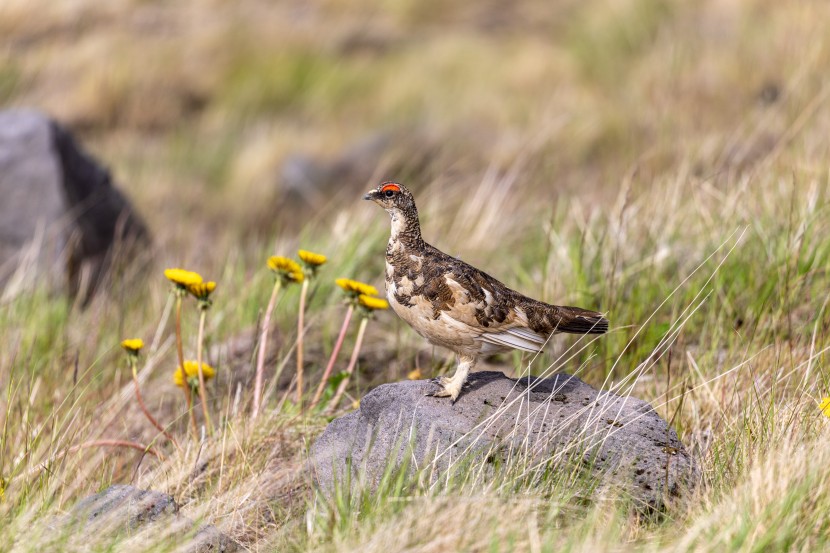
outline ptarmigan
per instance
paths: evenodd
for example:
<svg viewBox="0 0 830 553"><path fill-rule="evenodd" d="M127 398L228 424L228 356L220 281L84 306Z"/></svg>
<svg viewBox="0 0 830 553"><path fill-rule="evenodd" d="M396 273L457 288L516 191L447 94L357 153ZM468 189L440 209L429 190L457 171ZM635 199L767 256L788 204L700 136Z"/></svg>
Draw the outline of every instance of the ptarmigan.
<svg viewBox="0 0 830 553"><path fill-rule="evenodd" d="M363 196L384 208L391 215L391 236L386 249L386 294L392 309L419 334L433 344L445 347L455 352L458 358L458 365L453 378L443 377L437 381L442 388L430 396L449 397L456 401L467 378L480 356L516 349L531 352L539 352L553 333L600 334L608 331L608 320L599 313L575 307L550 305L527 297L509 288L491 276L435 248L422 239L417 209L412 194L401 184L386 181Z"/></svg>

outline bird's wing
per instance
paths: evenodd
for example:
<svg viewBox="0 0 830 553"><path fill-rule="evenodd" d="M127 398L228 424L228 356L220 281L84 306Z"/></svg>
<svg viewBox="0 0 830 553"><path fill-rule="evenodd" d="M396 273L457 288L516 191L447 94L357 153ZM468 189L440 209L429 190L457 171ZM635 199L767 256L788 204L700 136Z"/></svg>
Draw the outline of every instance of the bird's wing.
<svg viewBox="0 0 830 553"><path fill-rule="evenodd" d="M452 299L446 303L445 314L457 321L481 332L499 332L516 325L515 303L510 295L505 293L506 288L494 279L490 282L482 277L482 273L462 273L455 271L441 275Z"/></svg>
<svg viewBox="0 0 830 553"><path fill-rule="evenodd" d="M485 274L477 270L444 274L443 278L452 293L453 303L441 315L442 319L449 324L467 333L477 335L478 340L503 348L517 349L530 352L539 352L546 343L547 337L534 331L527 327L527 317L522 308L516 305L513 293L499 282Z"/></svg>
<svg viewBox="0 0 830 553"><path fill-rule="evenodd" d="M428 298L436 307L435 318L439 317L461 335L472 336L485 343L502 348L511 348L531 352L538 352L543 348L551 334L559 332L582 333L602 333L607 331L608 322L601 314L577 308L548 305L526 297L512 290L493 277L461 261L435 250L430 252L440 269L431 281L430 288L436 291L436 298Z"/></svg>

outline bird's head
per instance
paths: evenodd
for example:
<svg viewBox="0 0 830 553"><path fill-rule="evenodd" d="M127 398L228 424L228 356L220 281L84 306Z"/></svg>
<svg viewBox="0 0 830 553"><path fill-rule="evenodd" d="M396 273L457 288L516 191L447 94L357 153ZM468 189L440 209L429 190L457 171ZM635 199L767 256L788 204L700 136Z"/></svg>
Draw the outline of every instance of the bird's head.
<svg viewBox="0 0 830 553"><path fill-rule="evenodd" d="M370 200L379 205L389 213L392 221L392 239L399 239L417 244L421 243L420 227L418 218L418 214L413 195L403 185L392 182L384 182L364 196L364 200Z"/></svg>
<svg viewBox="0 0 830 553"><path fill-rule="evenodd" d="M417 215L414 198L410 191L400 184L392 182L384 182L377 187L364 195L363 199L372 201L379 205L392 215L398 212L406 216L414 214Z"/></svg>

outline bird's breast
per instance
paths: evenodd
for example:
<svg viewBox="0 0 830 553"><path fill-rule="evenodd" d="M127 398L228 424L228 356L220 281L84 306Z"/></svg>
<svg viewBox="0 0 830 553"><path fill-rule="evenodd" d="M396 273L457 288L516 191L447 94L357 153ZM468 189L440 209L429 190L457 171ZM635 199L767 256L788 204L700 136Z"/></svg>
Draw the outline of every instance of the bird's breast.
<svg viewBox="0 0 830 553"><path fill-rule="evenodd" d="M422 295L410 296L406 304L402 303L397 296L393 285L387 288L387 298L394 312L421 336L433 344L448 348L458 353L473 354L477 352L479 348L473 335L464 331L468 329L449 323L441 313L436 319L432 302Z"/></svg>
<svg viewBox="0 0 830 553"><path fill-rule="evenodd" d="M439 307L442 300L430 293L430 280L423 275L402 275L397 273L394 268L386 273L391 276L386 283L386 294L392 310L421 336L433 344L448 348L458 353L472 355L480 351L476 333L465 324L460 324Z"/></svg>

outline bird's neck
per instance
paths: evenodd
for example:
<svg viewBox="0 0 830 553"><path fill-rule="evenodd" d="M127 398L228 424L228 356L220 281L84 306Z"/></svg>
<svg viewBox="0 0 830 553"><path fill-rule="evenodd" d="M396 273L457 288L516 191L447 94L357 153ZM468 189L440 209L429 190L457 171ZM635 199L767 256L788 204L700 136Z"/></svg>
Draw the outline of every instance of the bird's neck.
<svg viewBox="0 0 830 553"><path fill-rule="evenodd" d="M418 247L423 245L423 243L417 211L407 212L400 210L390 211L391 221L391 233L390 242L400 242L407 246L413 246Z"/></svg>

